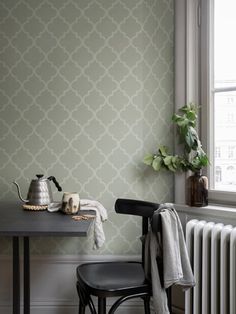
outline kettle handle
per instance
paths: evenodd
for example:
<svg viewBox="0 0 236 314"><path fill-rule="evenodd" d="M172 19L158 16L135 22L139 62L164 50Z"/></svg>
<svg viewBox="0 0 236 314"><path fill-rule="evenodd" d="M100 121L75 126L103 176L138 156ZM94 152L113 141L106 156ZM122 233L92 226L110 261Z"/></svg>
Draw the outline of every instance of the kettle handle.
<svg viewBox="0 0 236 314"><path fill-rule="evenodd" d="M51 177L46 178L51 181L52 180L57 188L59 190L57 191L62 191L62 188L61 187L54 176L49 176Z"/></svg>

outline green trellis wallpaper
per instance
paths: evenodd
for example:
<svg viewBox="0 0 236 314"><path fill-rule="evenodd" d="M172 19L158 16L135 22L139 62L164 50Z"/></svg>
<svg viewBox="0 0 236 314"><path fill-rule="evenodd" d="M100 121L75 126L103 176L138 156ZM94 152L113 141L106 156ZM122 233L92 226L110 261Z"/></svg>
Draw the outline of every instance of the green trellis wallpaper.
<svg viewBox="0 0 236 314"><path fill-rule="evenodd" d="M139 220L114 214L113 205L117 197L139 198L160 202L173 200L173 178L168 174L154 174L142 164L144 153L154 149L157 143L164 142L172 146L173 136L169 123L173 110L173 0L0 0L0 195L0 199L18 199L12 182L15 178L22 186L22 193L26 194L29 182L36 173L55 175L65 191L77 190L82 198L98 199L108 210L109 220L104 226L107 239L105 246L95 254L137 254L139 246ZM91 235L86 239L33 239L32 248L35 254L63 254L92 253ZM0 253L8 253L9 247L7 239L1 239ZM56 200L60 200L61 194L55 192L54 196Z"/></svg>

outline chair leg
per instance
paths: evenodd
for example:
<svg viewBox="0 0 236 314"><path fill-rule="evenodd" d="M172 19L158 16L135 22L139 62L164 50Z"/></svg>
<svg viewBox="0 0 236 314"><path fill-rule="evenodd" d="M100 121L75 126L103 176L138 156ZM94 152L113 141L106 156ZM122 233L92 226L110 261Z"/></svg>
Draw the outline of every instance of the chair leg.
<svg viewBox="0 0 236 314"><path fill-rule="evenodd" d="M106 298L104 298L98 297L98 314L106 314Z"/></svg>
<svg viewBox="0 0 236 314"><path fill-rule="evenodd" d="M77 290L79 298L79 314L85 314L86 307L88 304L90 311L90 313L93 314L97 314L96 310L91 297L89 293L84 289L78 281L77 284Z"/></svg>
<svg viewBox="0 0 236 314"><path fill-rule="evenodd" d="M90 296L88 303L88 304L91 314L97 314L94 304Z"/></svg>
<svg viewBox="0 0 236 314"><path fill-rule="evenodd" d="M84 305L80 300L79 305L79 310L78 314L85 314L86 309L86 305ZM90 311L91 314L97 314L97 313L94 306L92 301L90 299L88 304Z"/></svg>
<svg viewBox="0 0 236 314"><path fill-rule="evenodd" d="M141 294L137 294L120 297L119 299L114 302L109 311L108 314L114 314L118 307L124 302L131 299L139 297L143 299L144 303L145 310L145 314L150 314L150 296L145 293L139 293Z"/></svg>
<svg viewBox="0 0 236 314"><path fill-rule="evenodd" d="M145 314L150 314L150 297L149 296L145 296L144 298L143 296L144 306Z"/></svg>
<svg viewBox="0 0 236 314"><path fill-rule="evenodd" d="M77 314L85 314L85 307L80 300L79 305L79 313Z"/></svg>

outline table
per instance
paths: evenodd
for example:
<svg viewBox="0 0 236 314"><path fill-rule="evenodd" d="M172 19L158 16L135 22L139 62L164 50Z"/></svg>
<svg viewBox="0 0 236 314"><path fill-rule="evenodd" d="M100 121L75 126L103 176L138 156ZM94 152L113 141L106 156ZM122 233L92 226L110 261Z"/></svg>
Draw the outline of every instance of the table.
<svg viewBox="0 0 236 314"><path fill-rule="evenodd" d="M76 221L72 219L70 215L66 215L61 212L55 212L51 213L47 211L27 211L22 209L22 203L14 202L0 202L0 236L8 236L12 237L13 253L13 314L20 314L20 253L19 244L20 238L23 238L23 289L24 301L23 299L24 314L30 314L30 237L38 236L43 237L53 236L70 237L86 237L94 219ZM95 211L83 211L83 213L95 214Z"/></svg>

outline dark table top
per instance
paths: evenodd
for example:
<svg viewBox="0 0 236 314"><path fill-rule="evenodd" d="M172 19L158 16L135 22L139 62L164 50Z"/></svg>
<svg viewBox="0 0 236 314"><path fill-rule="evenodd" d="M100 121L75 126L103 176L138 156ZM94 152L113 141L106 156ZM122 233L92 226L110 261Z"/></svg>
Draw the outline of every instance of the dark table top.
<svg viewBox="0 0 236 314"><path fill-rule="evenodd" d="M78 237L87 236L94 219L83 220L75 221L71 215L67 215L60 212L36 211L30 211L22 209L22 203L8 201L10 202L0 202L0 235L4 236L68 236L72 237L73 236ZM79 215L87 213L96 215L94 211L86 211L82 210L84 211L79 211L77 215Z"/></svg>

